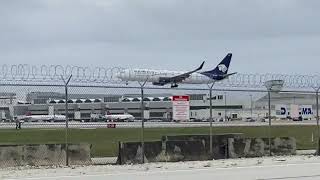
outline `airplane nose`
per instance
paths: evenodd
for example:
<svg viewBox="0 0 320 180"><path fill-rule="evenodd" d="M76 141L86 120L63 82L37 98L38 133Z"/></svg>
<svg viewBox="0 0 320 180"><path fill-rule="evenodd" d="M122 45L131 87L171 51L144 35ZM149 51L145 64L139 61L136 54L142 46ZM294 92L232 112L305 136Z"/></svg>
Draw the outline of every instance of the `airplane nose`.
<svg viewBox="0 0 320 180"><path fill-rule="evenodd" d="M119 71L116 75L116 77L122 80L128 80L126 79L130 77L129 76L130 70L129 69L123 69Z"/></svg>
<svg viewBox="0 0 320 180"><path fill-rule="evenodd" d="M123 79L124 78L125 70L123 69L121 70L120 70L117 72L116 72L115 76L120 79Z"/></svg>

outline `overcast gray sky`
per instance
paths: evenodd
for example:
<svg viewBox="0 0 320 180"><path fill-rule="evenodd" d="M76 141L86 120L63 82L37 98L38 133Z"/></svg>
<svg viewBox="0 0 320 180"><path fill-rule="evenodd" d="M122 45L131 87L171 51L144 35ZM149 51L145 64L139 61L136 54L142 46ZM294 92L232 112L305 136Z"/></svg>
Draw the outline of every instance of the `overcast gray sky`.
<svg viewBox="0 0 320 180"><path fill-rule="evenodd" d="M254 73L261 72L284 73L317 74L320 66L320 22L320 1L316 0L192 0L9 0L0 2L0 64L65 64L88 66L101 66L110 67L114 66L178 70L189 70L200 64L203 59L207 61L205 68L209 69L213 67L229 52L234 53L231 70L243 73Z"/></svg>

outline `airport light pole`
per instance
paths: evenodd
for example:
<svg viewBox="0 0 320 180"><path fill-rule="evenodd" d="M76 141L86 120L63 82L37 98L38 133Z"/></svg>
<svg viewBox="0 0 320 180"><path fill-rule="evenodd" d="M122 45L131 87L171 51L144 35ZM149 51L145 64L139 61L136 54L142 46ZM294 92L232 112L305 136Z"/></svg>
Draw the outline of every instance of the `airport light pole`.
<svg viewBox="0 0 320 180"><path fill-rule="evenodd" d="M213 144L212 142L213 140L213 126L212 128L213 124L213 119L212 104L212 90L215 83L214 82L211 84L207 84L209 89L209 100L210 104L209 106L210 110L209 111L210 115L209 119L210 123L210 129L209 134L210 138L209 136L210 149L209 152L210 150L210 155L213 156L213 146L212 148Z"/></svg>
<svg viewBox="0 0 320 180"><path fill-rule="evenodd" d="M140 86L141 92L141 119L142 123L141 136L141 147L142 163L146 162L145 161L144 156L145 156L144 154L145 150L144 141L144 87L147 82L149 78L148 76L147 79L143 82L138 82Z"/></svg>
<svg viewBox="0 0 320 180"><path fill-rule="evenodd" d="M69 129L68 125L69 121L68 114L68 85L72 77L72 76L71 74L67 80L66 81L62 75L61 76L62 80L64 81L65 93L65 115L66 119L65 136L65 143L66 159L66 166L69 166L69 161L68 144L68 127Z"/></svg>
<svg viewBox="0 0 320 180"><path fill-rule="evenodd" d="M269 149L269 153L270 157L272 155L271 144L271 112L271 92L278 92L282 89L284 82L283 80L268 80L270 81L266 81L265 84L264 84L267 89L268 93L268 118L269 122L268 131Z"/></svg>

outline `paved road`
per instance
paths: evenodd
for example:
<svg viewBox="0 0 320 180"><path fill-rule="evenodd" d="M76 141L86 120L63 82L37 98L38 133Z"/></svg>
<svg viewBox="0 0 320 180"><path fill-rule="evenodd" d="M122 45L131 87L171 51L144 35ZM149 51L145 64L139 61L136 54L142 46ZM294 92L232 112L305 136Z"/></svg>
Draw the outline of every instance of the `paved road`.
<svg viewBox="0 0 320 180"><path fill-rule="evenodd" d="M219 168L188 169L180 170L166 170L144 171L129 172L115 173L105 172L104 174L78 175L46 176L30 178L19 178L17 179L38 180L52 180L56 179L58 180L62 179L69 180L90 180L88 179L102 180L106 179L119 180L127 179L134 180L174 180L178 179L185 180L193 180L197 179L206 180L218 179L229 180L293 180L297 179L311 180L320 179L320 163L302 163L300 164L287 164L279 165L257 166L241 167Z"/></svg>
<svg viewBox="0 0 320 180"><path fill-rule="evenodd" d="M72 128L108 128L108 124L115 124L117 128L141 128L141 122L129 122L117 123L95 122L89 122L85 123L79 122L69 122L69 127ZM179 123L171 122L145 122L145 128L157 128L161 127L165 128L174 127L209 127L209 122L183 122ZM65 128L65 123L63 122L48 123L38 122L26 122L22 124L22 128L51 128L55 129L60 128ZM217 127L230 126L268 126L268 122L249 122L236 121L232 122L213 122L213 126ZM278 125L316 125L316 121L304 121L300 122L284 121L275 121L271 123L275 126ZM0 129L15 129L15 123L0 123Z"/></svg>

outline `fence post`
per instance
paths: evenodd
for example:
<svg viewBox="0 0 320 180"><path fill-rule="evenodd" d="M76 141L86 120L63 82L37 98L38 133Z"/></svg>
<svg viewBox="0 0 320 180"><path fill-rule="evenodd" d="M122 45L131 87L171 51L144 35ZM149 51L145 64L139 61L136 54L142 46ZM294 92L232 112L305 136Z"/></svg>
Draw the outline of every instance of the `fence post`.
<svg viewBox="0 0 320 180"><path fill-rule="evenodd" d="M268 132L269 148L269 153L270 157L272 155L271 150L271 94L269 89L268 92L268 113L269 125Z"/></svg>
<svg viewBox="0 0 320 180"><path fill-rule="evenodd" d="M145 121L144 116L144 87L149 78L149 76L143 83L137 82L140 84L141 94L141 122L142 120L141 125L142 129L141 130L141 149L142 159L142 163L146 162L145 161L144 157L145 155L144 156L145 151L144 140L144 119Z"/></svg>
<svg viewBox="0 0 320 180"><path fill-rule="evenodd" d="M65 134L65 141L66 157L66 166L69 166L69 160L68 145L69 141L68 143L68 132L69 126L68 109L68 85L71 79L72 75L71 74L67 80L66 82L63 76L62 77L62 78L64 82L65 92L65 115L66 119Z"/></svg>
<svg viewBox="0 0 320 180"><path fill-rule="evenodd" d="M317 155L320 155L320 141L319 143L320 139L320 133L319 128L320 130L319 125L319 96L318 98L319 94L320 86L316 91L316 113L317 129Z"/></svg>
<svg viewBox="0 0 320 180"><path fill-rule="evenodd" d="M211 156L213 156L213 146L212 148L213 144L212 142L213 140L213 126L212 128L213 124L213 116L212 112L213 114L212 109L212 90L214 85L214 81L211 85L207 84L209 88L209 101L210 103L209 108L210 118L209 116L210 120L210 124L209 137L209 141L210 149L209 151Z"/></svg>

